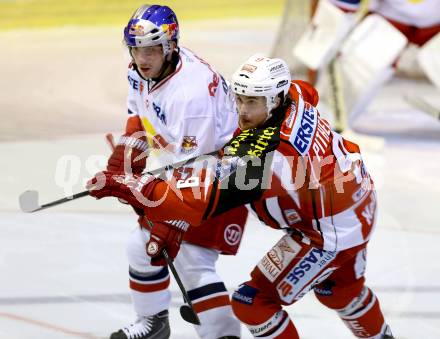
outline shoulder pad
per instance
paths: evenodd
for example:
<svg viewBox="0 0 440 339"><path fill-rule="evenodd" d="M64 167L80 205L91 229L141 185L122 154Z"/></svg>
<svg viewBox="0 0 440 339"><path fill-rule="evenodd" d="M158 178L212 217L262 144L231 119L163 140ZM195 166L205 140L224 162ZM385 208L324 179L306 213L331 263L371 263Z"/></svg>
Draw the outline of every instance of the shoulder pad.
<svg viewBox="0 0 440 339"><path fill-rule="evenodd" d="M294 80L289 90L289 93L294 100L298 94L302 96L305 102L307 102L314 106L316 106L317 105L319 100L319 96L317 91L312 85L305 81L299 80Z"/></svg>

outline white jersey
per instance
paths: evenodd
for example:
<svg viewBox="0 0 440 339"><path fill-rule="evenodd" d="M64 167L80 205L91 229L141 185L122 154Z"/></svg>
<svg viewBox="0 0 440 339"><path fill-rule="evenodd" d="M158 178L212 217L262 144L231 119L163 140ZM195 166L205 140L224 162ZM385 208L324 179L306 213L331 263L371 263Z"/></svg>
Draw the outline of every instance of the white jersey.
<svg viewBox="0 0 440 339"><path fill-rule="evenodd" d="M440 24L440 0L373 0L371 7L371 10L388 18L405 24L422 28L428 27Z"/></svg>
<svg viewBox="0 0 440 339"><path fill-rule="evenodd" d="M129 118L138 115L147 133L150 147L165 148L172 152L152 152L148 162L149 169L165 165L220 149L231 137L238 124L238 119L233 98L229 93L229 86L225 79L208 64L186 48L180 48L179 60L175 71L156 84L151 81L143 80L135 70L130 67L128 73L129 88L128 105ZM153 166L151 156L155 159Z"/></svg>
<svg viewBox="0 0 440 339"><path fill-rule="evenodd" d="M415 27L422 28L433 26L440 24L440 0L371 0L370 10L392 20ZM359 4L360 0L330 0L331 2L340 7L349 10L356 10Z"/></svg>

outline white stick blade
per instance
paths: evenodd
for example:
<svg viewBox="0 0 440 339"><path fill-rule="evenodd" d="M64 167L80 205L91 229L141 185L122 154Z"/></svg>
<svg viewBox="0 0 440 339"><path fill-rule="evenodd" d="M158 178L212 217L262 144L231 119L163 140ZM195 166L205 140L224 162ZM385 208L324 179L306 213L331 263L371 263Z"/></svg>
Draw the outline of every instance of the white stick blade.
<svg viewBox="0 0 440 339"><path fill-rule="evenodd" d="M28 213L32 212L36 210L40 207L38 203L38 191L29 190L24 192L19 196L19 202L20 208L23 212Z"/></svg>

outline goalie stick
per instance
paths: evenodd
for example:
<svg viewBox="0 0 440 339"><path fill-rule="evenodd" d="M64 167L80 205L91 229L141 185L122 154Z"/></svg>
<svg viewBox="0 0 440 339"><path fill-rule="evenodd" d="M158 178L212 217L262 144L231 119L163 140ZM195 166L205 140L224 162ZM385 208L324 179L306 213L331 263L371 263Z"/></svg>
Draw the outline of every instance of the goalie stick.
<svg viewBox="0 0 440 339"><path fill-rule="evenodd" d="M418 96L407 94L404 97L405 101L418 110L419 110L433 117L438 120L440 120L440 109L435 107L424 99Z"/></svg>
<svg viewBox="0 0 440 339"><path fill-rule="evenodd" d="M334 128L335 132L342 133L348 126L348 114L345 106L345 102L342 83L342 79L338 57L337 53L331 60L326 68L329 75L330 80L331 100L331 104L333 107L335 119ZM369 8L370 0L364 0L360 2L360 6L356 14L355 24L352 29L347 35L345 39L350 35L352 31L363 18L368 14Z"/></svg>
<svg viewBox="0 0 440 339"><path fill-rule="evenodd" d="M344 97L342 92L342 81L338 61L335 57L330 63L328 67L329 77L330 81L331 95L331 103L333 107L335 119L334 130L339 133L342 133L348 124L347 119L347 113L344 101Z"/></svg>

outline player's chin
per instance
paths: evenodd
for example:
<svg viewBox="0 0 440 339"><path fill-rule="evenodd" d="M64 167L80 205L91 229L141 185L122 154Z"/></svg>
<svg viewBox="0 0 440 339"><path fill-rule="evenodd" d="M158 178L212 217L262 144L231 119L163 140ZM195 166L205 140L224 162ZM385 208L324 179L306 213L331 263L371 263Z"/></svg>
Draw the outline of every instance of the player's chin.
<svg viewBox="0 0 440 339"><path fill-rule="evenodd" d="M153 78L154 76L153 72L151 68L145 68L139 67L139 70L141 74L144 78Z"/></svg>
<svg viewBox="0 0 440 339"><path fill-rule="evenodd" d="M252 128L256 127L256 125L253 121L246 119L239 119L239 126L241 130L251 129Z"/></svg>

